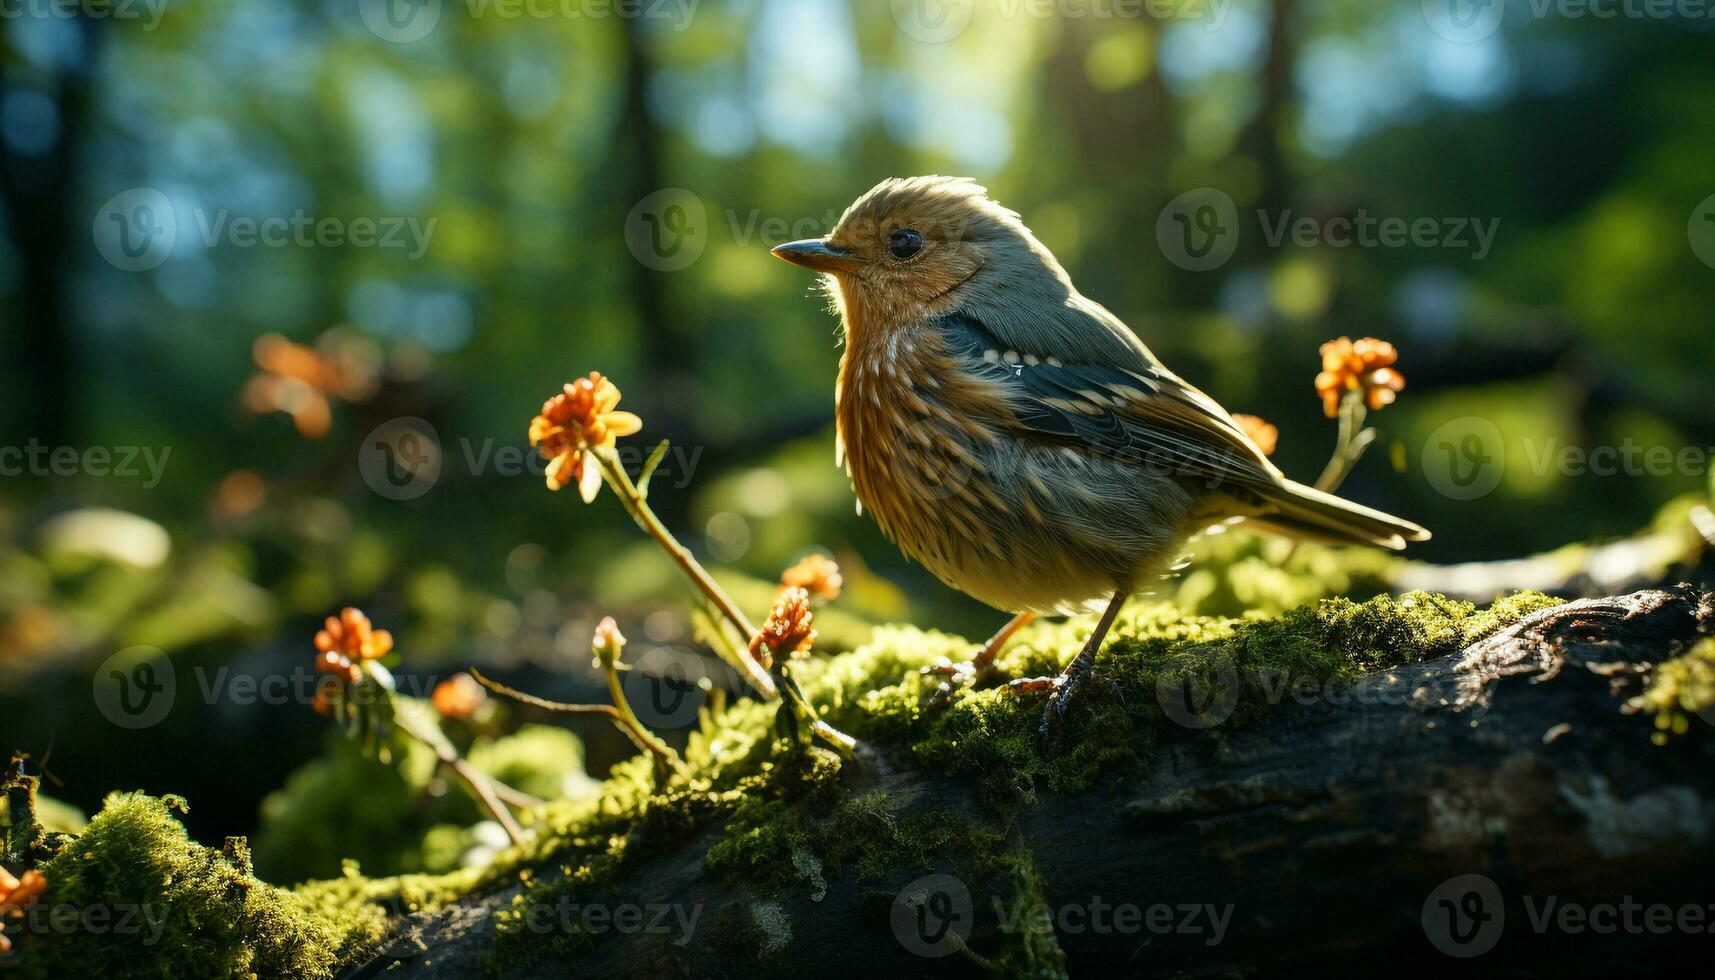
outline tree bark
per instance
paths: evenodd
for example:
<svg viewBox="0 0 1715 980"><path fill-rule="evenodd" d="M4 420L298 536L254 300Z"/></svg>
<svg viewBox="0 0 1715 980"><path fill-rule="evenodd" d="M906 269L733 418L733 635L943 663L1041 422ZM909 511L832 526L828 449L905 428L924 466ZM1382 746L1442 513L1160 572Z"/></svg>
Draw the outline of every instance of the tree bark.
<svg viewBox="0 0 1715 980"><path fill-rule="evenodd" d="M21 442L31 438L51 447L75 443L80 421L79 393L74 315L69 284L76 266L78 244L88 249L89 218L79 214L80 142L89 129L94 92L93 78L102 53L103 25L90 17L76 16L68 21L82 52L77 66L52 76L40 88L52 96L59 137L40 154L28 154L0 140L0 210L20 258L20 281L11 314L22 325L13 351L19 362L5 373L19 395L10 403L18 416L0 421L1 436ZM27 88L14 82L10 64L0 61L0 102Z"/></svg>
<svg viewBox="0 0 1715 980"><path fill-rule="evenodd" d="M1016 835L1032 852L1070 975L1377 973L1476 969L1486 975L1648 973L1711 949L1715 807L1715 740L1695 734L1652 746L1650 722L1620 710L1655 664L1715 631L1715 595L1683 587L1577 602L1538 613L1454 656L1374 675L1343 691L1289 692L1256 724L1181 730L1157 746L1148 776L1076 796L1048 795L1016 814ZM693 934L610 931L575 962L551 961L504 975L515 977L973 976L1003 947L1002 921L1014 896L950 856L940 868L902 868L880 881L831 876L825 894L717 879L705 871L705 852L723 835L716 829L652 859L615 894L588 897L590 903L674 905L698 911ZM468 977L493 941L492 913L512 898L505 893L408 922L390 952L351 976ZM910 952L891 915L901 889L932 870L959 879L972 896L967 955L927 958ZM854 782L856 791L883 792L896 812L985 812L964 781L882 763ZM767 935L781 948L734 952L734 938Z"/></svg>

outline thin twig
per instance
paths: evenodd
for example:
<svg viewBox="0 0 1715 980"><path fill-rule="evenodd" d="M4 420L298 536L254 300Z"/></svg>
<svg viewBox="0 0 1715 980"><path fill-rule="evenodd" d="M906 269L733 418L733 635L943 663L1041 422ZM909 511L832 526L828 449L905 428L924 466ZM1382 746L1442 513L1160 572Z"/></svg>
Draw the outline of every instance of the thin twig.
<svg viewBox="0 0 1715 980"><path fill-rule="evenodd" d="M477 770L454 752L449 758L443 758L443 763L452 769L478 797L504 830L511 844L516 845L523 841L523 832L506 806L497 798L492 784L486 775Z"/></svg>
<svg viewBox="0 0 1715 980"><path fill-rule="evenodd" d="M511 806L520 809L532 809L546 805L547 801L533 796L508 785L498 780L490 779L491 784L497 797Z"/></svg>
<svg viewBox="0 0 1715 980"><path fill-rule="evenodd" d="M955 951L982 970L993 971L995 966L993 961L970 948L962 937L950 930L947 937L955 943Z"/></svg>
<svg viewBox="0 0 1715 980"><path fill-rule="evenodd" d="M546 711L567 714L595 714L605 716L630 737L640 750L648 751L672 768L674 772L682 776L689 776L689 771L676 752L648 731L629 709L611 705L577 704L551 701L528 694L491 680L472 667L470 673L482 685L500 695ZM617 678L617 672L609 671L610 689L619 705L624 705L623 693Z"/></svg>
<svg viewBox="0 0 1715 980"><path fill-rule="evenodd" d="M548 700L512 688L488 678L475 668L471 668L469 672L481 684L495 693L513 700L554 713L575 714L598 714L619 721L619 711L611 705L591 704L573 704Z"/></svg>
<svg viewBox="0 0 1715 980"><path fill-rule="evenodd" d="M496 796L488 777L470 765L444 737L432 737L419 728L417 720L407 710L395 714L394 721L399 729L432 749L441 765L451 769L468 787L504 830L513 845L523 841L523 832L507 808Z"/></svg>
<svg viewBox="0 0 1715 980"><path fill-rule="evenodd" d="M598 447L592 451L601 465L609 485L640 527L658 543L727 620L746 638L756 635L757 630L741 610L700 564L689 550L681 544L654 514L612 450L605 447ZM740 658L735 664L750 685L766 698L778 697L778 692L767 672L748 658Z"/></svg>

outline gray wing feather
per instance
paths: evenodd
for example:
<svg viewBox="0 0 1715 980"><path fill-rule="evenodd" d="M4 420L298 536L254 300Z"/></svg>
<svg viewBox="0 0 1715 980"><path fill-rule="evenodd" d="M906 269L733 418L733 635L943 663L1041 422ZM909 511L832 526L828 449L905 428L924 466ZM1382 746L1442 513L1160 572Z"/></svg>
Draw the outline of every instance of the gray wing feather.
<svg viewBox="0 0 1715 980"><path fill-rule="evenodd" d="M1082 363L1011 345L966 310L942 317L935 326L969 370L1003 384L1012 395L1011 404L1024 430L1040 440L1153 468L1165 474L1229 489L1273 487L1281 481L1277 471L1213 400L1164 369L1138 344L1139 356L1126 365Z"/></svg>

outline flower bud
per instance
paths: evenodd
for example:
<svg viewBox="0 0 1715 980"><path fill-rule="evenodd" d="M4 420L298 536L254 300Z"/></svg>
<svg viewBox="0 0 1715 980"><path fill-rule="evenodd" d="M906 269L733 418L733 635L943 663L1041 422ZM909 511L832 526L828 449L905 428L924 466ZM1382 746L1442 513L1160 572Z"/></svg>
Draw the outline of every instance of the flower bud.
<svg viewBox="0 0 1715 980"><path fill-rule="evenodd" d="M614 619L610 616L602 619L595 628L591 643L591 647L598 663L605 667L610 666L617 661L627 641L620 631Z"/></svg>

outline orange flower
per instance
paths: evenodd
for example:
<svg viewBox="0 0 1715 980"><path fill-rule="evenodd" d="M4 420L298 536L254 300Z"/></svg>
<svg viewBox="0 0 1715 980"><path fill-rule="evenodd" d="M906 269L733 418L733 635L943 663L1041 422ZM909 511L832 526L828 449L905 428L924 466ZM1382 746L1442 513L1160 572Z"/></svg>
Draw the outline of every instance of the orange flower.
<svg viewBox="0 0 1715 980"><path fill-rule="evenodd" d="M337 618L331 616L326 619L323 629L316 634L315 641L316 648L324 653L336 651L355 661L380 659L392 651L393 640L388 630L373 630L368 616L354 607L345 607Z"/></svg>
<svg viewBox="0 0 1715 980"><path fill-rule="evenodd" d="M802 587L788 587L779 595L765 624L749 644L750 654L766 667L771 665L775 657L801 658L808 655L816 639L816 631L812 628L813 616L809 606L809 593Z"/></svg>
<svg viewBox="0 0 1715 980"><path fill-rule="evenodd" d="M210 502L210 509L218 516L228 518L238 517L254 512L262 505L266 494L266 485L262 477L253 470L241 469L228 474L217 485Z"/></svg>
<svg viewBox="0 0 1715 980"><path fill-rule="evenodd" d="M449 719L464 720L471 718L487 699L487 692L470 674L461 672L439 683L432 692L431 704L440 715Z"/></svg>
<svg viewBox="0 0 1715 980"><path fill-rule="evenodd" d="M1252 415L1234 413L1232 417L1242 430L1261 450L1265 456L1271 456L1276 451L1278 440L1278 428L1260 417Z"/></svg>
<svg viewBox="0 0 1715 980"><path fill-rule="evenodd" d="M374 394L377 384L377 356L372 345L335 329L320 336L314 346L297 344L275 333L261 335L253 344L252 355L260 371L247 382L241 396L245 406L258 415L278 411L290 415L301 436L317 439L326 434L331 424L330 396L353 402L365 401Z"/></svg>
<svg viewBox="0 0 1715 980"><path fill-rule="evenodd" d="M20 880L0 865L0 921L13 913L25 909L37 897L45 892L48 880L37 870L26 870ZM12 946L9 938L0 930L0 953L10 952Z"/></svg>
<svg viewBox="0 0 1715 980"><path fill-rule="evenodd" d="M316 668L317 672L335 675L348 684L356 684L362 677L362 661L381 659L393 649L393 640L389 630L372 630L369 618L355 607L345 607L337 617L327 617L323 628L315 635L314 644L317 651ZM312 707L319 713L330 714L334 689L319 684Z"/></svg>
<svg viewBox="0 0 1715 980"><path fill-rule="evenodd" d="M1364 338L1354 342L1345 336L1321 346L1322 368L1315 381L1316 390L1323 400L1325 413L1330 418L1337 417L1340 404L1347 392L1362 392L1368 408L1378 410L1393 402L1405 383L1403 375L1393 367L1398 358L1398 352L1391 343L1373 338Z"/></svg>
<svg viewBox="0 0 1715 980"><path fill-rule="evenodd" d="M546 475L548 489L557 490L570 483L576 483L585 502L592 501L601 484L600 468L590 460L590 451L595 448L614 445L615 439L641 431L641 420L635 414L615 410L622 393L598 372L591 372L589 376L564 385L563 391L545 402L541 413L531 421L529 440L549 462Z"/></svg>
<svg viewBox="0 0 1715 980"><path fill-rule="evenodd" d="M820 554L810 554L783 572L780 578L781 590L795 587L804 589L812 595L830 601L838 597L843 585L843 578L836 562Z"/></svg>

